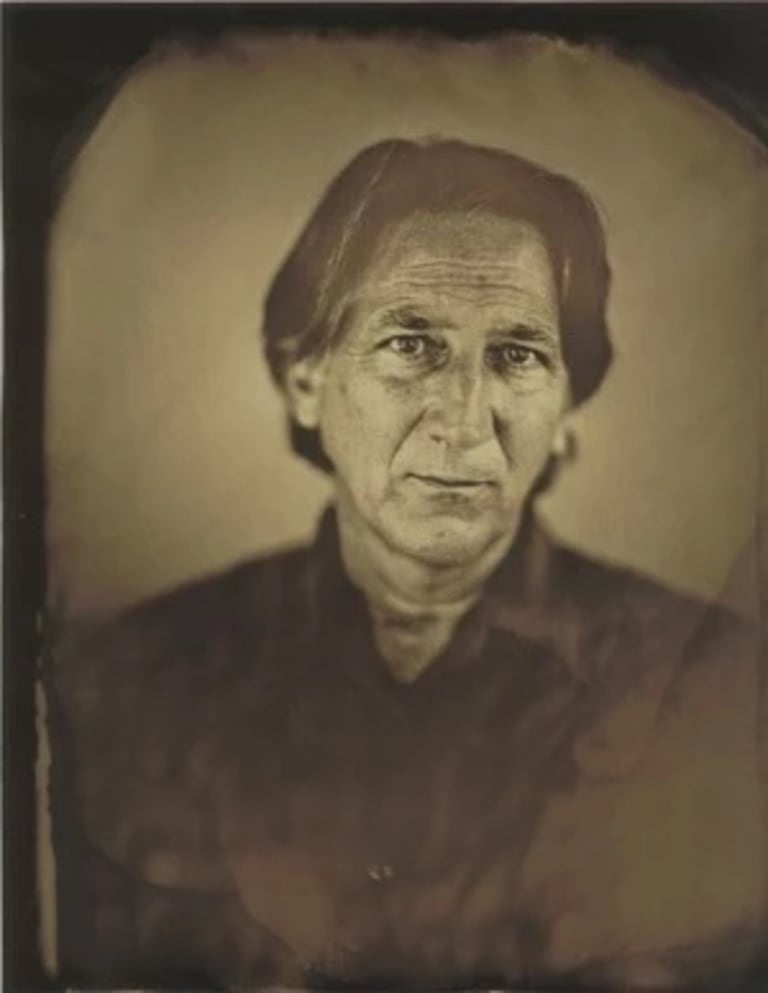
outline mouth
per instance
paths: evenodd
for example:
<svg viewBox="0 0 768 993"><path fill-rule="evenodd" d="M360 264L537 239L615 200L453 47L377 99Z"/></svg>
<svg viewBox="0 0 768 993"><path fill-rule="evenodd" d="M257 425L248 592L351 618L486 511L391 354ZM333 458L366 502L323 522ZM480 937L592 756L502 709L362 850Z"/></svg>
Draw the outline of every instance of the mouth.
<svg viewBox="0 0 768 993"><path fill-rule="evenodd" d="M412 473L410 477L424 484L438 489L449 490L475 490L492 485L492 480L488 479L443 475L427 475Z"/></svg>

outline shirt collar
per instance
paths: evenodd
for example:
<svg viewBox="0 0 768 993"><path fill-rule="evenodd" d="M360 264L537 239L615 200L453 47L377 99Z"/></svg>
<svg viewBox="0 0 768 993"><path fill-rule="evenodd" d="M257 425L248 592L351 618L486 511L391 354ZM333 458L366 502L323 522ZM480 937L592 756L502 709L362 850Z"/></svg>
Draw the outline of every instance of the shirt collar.
<svg viewBox="0 0 768 993"><path fill-rule="evenodd" d="M461 623L448 651L425 675L471 664L480 658L489 637L510 638L518 646L528 644L541 649L572 679L575 687L585 688L582 732L575 743L574 756L584 775L598 779L622 778L636 765L651 737L668 688L692 634L702 619L702 605L685 605L648 582L633 580L629 574L598 565L555 544L531 513L524 520L512 548L489 581L479 602ZM361 630L370 630L364 597L347 578L341 559L335 515L331 508L323 516L308 562L306 579L312 617L343 636L358 622Z"/></svg>
<svg viewBox="0 0 768 993"><path fill-rule="evenodd" d="M521 641L531 641L549 648L573 678L580 679L584 677L577 664L577 654L567 638L576 643L573 621L562 623L565 619L557 573L557 547L529 510L524 516L517 536L509 552L489 579L481 598L459 625L448 653L451 665L460 661L471 661L480 655L490 633L515 637ZM351 612L368 613L364 597L348 578L341 557L337 522L334 508L328 507L322 515L308 559L305 581L309 615L316 626L329 617L349 617ZM553 624L553 610L557 612L558 622Z"/></svg>

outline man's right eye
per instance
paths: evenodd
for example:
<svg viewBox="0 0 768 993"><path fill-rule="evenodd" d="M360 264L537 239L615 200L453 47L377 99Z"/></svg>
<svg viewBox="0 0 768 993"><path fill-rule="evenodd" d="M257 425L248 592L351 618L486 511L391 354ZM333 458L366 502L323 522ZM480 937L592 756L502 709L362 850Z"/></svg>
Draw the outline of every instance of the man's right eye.
<svg viewBox="0 0 768 993"><path fill-rule="evenodd" d="M405 358L414 359L422 358L427 354L430 344L429 339L423 336L406 334L393 336L384 342L383 346L396 354Z"/></svg>

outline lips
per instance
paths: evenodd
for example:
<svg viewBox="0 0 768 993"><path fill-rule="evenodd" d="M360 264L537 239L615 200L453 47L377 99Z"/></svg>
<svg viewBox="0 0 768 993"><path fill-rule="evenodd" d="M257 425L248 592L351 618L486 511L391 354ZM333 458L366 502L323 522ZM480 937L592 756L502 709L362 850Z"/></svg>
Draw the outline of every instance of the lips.
<svg viewBox="0 0 768 993"><path fill-rule="evenodd" d="M493 484L491 479L485 478L477 478L473 477L456 475L438 475L418 474L414 473L410 476L420 482L439 488L450 489L474 489Z"/></svg>

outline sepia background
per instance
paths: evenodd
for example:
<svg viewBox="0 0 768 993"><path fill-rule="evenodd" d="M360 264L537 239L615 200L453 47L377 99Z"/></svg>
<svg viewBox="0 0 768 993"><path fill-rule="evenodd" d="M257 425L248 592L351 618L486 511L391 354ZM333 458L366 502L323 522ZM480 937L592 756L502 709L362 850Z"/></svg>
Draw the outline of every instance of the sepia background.
<svg viewBox="0 0 768 993"><path fill-rule="evenodd" d="M760 497L761 407L761 234L767 226L765 163L756 142L693 93L597 50L518 36L492 43L238 38L205 53L165 48L128 79L86 145L72 173L51 240L47 417L49 579L53 602L75 612L110 610L203 572L307 538L329 493L327 480L288 452L282 403L268 377L260 344L261 301L272 276L329 180L361 147L385 137L443 135L505 148L572 176L593 194L603 214L614 273L610 318L618 359L599 395L574 418L581 456L541 504L554 533L587 552L637 567L680 589L724 599L752 613L756 595L754 542Z"/></svg>

